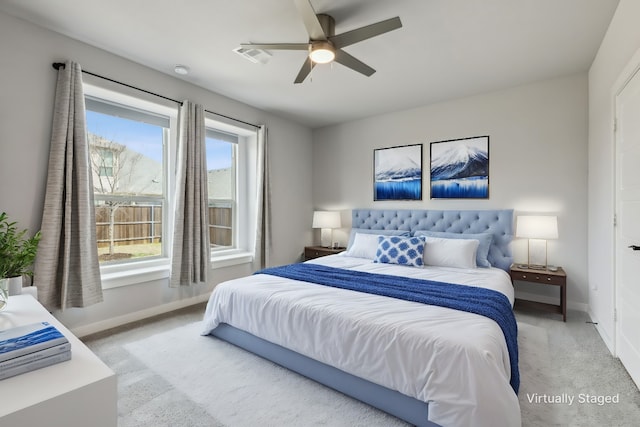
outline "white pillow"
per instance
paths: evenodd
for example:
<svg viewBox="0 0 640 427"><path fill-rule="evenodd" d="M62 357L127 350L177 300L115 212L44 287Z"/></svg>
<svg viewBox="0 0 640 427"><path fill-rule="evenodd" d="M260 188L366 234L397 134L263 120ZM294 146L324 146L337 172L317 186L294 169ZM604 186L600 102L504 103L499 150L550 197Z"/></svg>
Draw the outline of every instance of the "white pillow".
<svg viewBox="0 0 640 427"><path fill-rule="evenodd" d="M352 244L349 249L345 253L346 256L371 259L375 259L378 246L378 239L379 235L375 234L356 233Z"/></svg>
<svg viewBox="0 0 640 427"><path fill-rule="evenodd" d="M427 237L426 244L424 250L424 259L425 265L464 268L476 268L476 254L479 244L479 240L454 239L450 239L434 237Z"/></svg>
<svg viewBox="0 0 640 427"><path fill-rule="evenodd" d="M404 230L395 230L375 229L371 229L351 228L350 235L347 247L347 249L350 249L352 245L355 238L355 234L373 234L377 236L383 235L386 236L404 236L409 237L411 232Z"/></svg>

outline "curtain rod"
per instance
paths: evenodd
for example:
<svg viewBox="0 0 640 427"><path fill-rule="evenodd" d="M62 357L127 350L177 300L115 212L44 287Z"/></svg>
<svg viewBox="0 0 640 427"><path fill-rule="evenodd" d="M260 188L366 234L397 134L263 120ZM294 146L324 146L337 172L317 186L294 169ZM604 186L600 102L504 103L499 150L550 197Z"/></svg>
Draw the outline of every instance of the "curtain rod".
<svg viewBox="0 0 640 427"><path fill-rule="evenodd" d="M136 90L173 102L182 106L183 102L134 86L97 74L84 70L82 72L95 77L127 87ZM222 114L211 111L205 109L204 111L211 114L241 123L257 128L261 126L251 123L238 119ZM65 64L60 62L56 62L51 65L54 69L58 70L65 67Z"/></svg>

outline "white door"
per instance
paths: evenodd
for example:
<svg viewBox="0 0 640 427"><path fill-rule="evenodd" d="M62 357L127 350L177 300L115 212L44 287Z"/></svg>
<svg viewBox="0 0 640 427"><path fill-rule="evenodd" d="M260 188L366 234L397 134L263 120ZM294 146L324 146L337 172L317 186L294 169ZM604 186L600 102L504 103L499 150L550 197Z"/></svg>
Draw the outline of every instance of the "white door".
<svg viewBox="0 0 640 427"><path fill-rule="evenodd" d="M616 347L618 356L637 385L640 385L640 72L636 72L616 97L616 205L617 209L616 246L616 302L617 332Z"/></svg>

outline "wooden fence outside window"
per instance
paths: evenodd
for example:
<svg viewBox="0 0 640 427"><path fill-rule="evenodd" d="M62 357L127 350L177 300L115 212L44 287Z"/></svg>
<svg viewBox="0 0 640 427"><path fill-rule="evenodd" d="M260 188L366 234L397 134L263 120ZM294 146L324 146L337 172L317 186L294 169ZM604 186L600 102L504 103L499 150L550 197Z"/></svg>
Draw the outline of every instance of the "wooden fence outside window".
<svg viewBox="0 0 640 427"><path fill-rule="evenodd" d="M158 205L120 205L115 209L113 226L114 242L115 246L144 244L151 243L158 243L162 241L162 207ZM229 246L233 245L232 236L232 207L209 207L210 225L210 239L212 247ZM111 207L103 205L95 207L96 217L96 227L98 248L108 247L110 242L109 234Z"/></svg>

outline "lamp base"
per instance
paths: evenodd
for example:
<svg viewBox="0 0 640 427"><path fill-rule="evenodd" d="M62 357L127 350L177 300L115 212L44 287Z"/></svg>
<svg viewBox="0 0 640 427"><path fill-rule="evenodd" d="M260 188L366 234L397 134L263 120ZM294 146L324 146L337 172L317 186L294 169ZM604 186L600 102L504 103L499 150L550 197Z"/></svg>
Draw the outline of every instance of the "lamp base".
<svg viewBox="0 0 640 427"><path fill-rule="evenodd" d="M538 270L546 270L547 268L547 266L534 264L520 263L522 264L517 264L516 267L525 269Z"/></svg>
<svg viewBox="0 0 640 427"><path fill-rule="evenodd" d="M328 248L332 246L332 229L328 228L322 228L321 231L321 246L326 247Z"/></svg>
<svg viewBox="0 0 640 427"><path fill-rule="evenodd" d="M547 264L547 241L544 239L529 239L528 246L528 262L529 268L536 269L545 269Z"/></svg>

